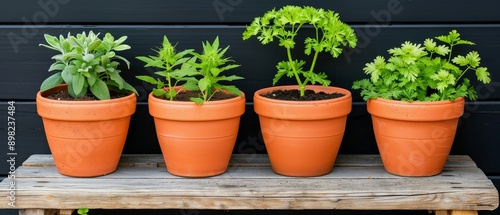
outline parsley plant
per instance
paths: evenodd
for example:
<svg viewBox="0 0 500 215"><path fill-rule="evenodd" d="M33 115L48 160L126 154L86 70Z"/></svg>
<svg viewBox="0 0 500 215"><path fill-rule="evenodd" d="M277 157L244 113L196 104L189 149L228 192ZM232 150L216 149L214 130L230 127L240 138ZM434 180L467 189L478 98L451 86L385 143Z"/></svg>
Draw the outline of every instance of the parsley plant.
<svg viewBox="0 0 500 215"><path fill-rule="evenodd" d="M301 97L304 95L306 85L310 83L314 84L318 83L324 86L328 86L330 82L324 72L318 73L314 70L319 53L324 52L328 52L336 59L343 51L342 46L356 47L357 39L353 29L348 25L340 21L339 14L329 10L319 9L308 6L292 6L288 5L278 10L274 9L265 13L262 17L256 17L252 23L247 27L243 34L243 39L246 40L253 36L257 36L257 39L263 44L267 44L271 42L276 38L279 42L279 46L286 48L287 60L278 63L277 67L278 71L273 80L273 86L285 75L291 78L295 78L300 88ZM309 55L313 54L313 58L311 63L309 69L305 69L306 61L292 58L292 51L296 44L295 38L299 31L306 25L313 26L315 34L311 37L307 37L304 42L305 46L304 54Z"/></svg>
<svg viewBox="0 0 500 215"><path fill-rule="evenodd" d="M473 42L461 39L459 34L456 30L452 30L448 35L439 36L435 38L445 44L439 45L432 39L426 39L423 44L418 44L407 41L400 46L387 50L392 56L387 60L381 56L377 56L373 62L366 64L363 70L371 78L355 81L352 87L354 89L361 89L361 94L365 101L370 99L381 98L405 101L431 101L454 100L460 97L467 97L473 100L477 99L477 93L471 84L469 79L463 77L466 72L470 71L474 71L478 81L486 84L491 81L489 72L486 67L480 67L480 57L477 51L472 51L464 56L458 55L452 58L452 52L455 46L460 45L475 45Z"/></svg>

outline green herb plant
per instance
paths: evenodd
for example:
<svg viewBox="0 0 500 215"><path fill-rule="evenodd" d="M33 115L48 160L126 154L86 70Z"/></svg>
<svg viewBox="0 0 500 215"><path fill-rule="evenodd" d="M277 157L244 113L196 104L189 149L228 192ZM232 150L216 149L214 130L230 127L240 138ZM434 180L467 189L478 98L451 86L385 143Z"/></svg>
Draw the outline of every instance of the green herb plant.
<svg viewBox="0 0 500 215"><path fill-rule="evenodd" d="M159 78L155 78L151 76L144 75L135 77L141 80L157 86L153 90L154 96L159 97L165 96L167 99L173 101L178 92L174 88L179 85L179 82L188 82L192 83L198 81L193 76L198 74L196 70L192 65L192 64L196 59L189 55L195 50L193 49L187 49L177 54L174 44L173 46L165 35L162 43L162 47L154 51L158 54L155 56L138 56L136 58L146 63L145 67L153 67L158 68L161 70L154 73L165 78L166 83Z"/></svg>
<svg viewBox="0 0 500 215"><path fill-rule="evenodd" d="M77 210L77 214L82 215L87 215L89 211L89 209L87 208L81 208Z"/></svg>
<svg viewBox="0 0 500 215"><path fill-rule="evenodd" d="M64 82L68 85L68 91L71 96L75 98L86 96L89 92L100 100L105 100L110 99L110 89L126 94L133 92L137 94L137 91L120 76L121 71L117 68L120 64L119 60L126 62L127 68L131 67L129 61L123 57L116 54L116 52L130 49L130 45L122 44L128 38L124 35L117 40L109 33L106 33L103 39L99 38L99 34L95 34L91 30L88 34L85 32L72 36L69 32L67 37L61 36L57 37L46 34L44 36L47 43L39 45L59 52L61 53L51 57L56 61L50 66L49 71L59 71L46 79L41 86L40 91L43 92L56 86Z"/></svg>
<svg viewBox="0 0 500 215"><path fill-rule="evenodd" d="M336 59L343 51L343 46L356 47L357 39L354 30L348 25L342 22L338 13L330 10L319 9L308 6L293 6L289 5L277 10L273 10L266 12L262 17L256 17L243 33L243 39L246 40L253 36L257 36L257 39L264 45L269 43L276 39L279 41L279 46L286 48L287 60L279 62L277 66L277 73L272 81L274 86L284 75L295 79L300 88L300 95L304 97L306 85L310 83L314 84L318 83L324 86L328 86L330 82L324 72L315 72L315 68L319 53L324 52L328 52ZM308 69L304 69L306 61L292 58L292 51L296 45L296 37L301 29L306 26L312 26L314 33L313 37L307 37L304 42L305 48L304 53L309 56L313 53L313 58Z"/></svg>
<svg viewBox="0 0 500 215"><path fill-rule="evenodd" d="M164 78L165 80L146 75L136 76L138 79L154 85L153 95L157 97L161 97L165 96L168 100L174 100L178 93L174 88L181 85L183 89L191 91L200 91L199 97L189 98L198 105L202 105L204 102L209 101L214 94L219 91L225 91L242 97L241 91L236 87L232 85L224 85L219 82L224 81L230 81L242 79L244 78L233 75L229 76L221 75L222 72L236 68L241 65L231 64L232 60L224 56L230 46L223 49L219 47L219 39L217 36L212 44L207 41L202 43L203 49L202 53L196 53L193 49L189 49L176 53L175 46L171 44L166 36L164 36L162 47L156 50L157 56L139 56L138 59L146 63L145 67L155 67L161 70L154 73Z"/></svg>
<svg viewBox="0 0 500 215"><path fill-rule="evenodd" d="M469 71L474 71L478 81L486 84L491 81L490 74L485 67L480 67L480 57L477 51L470 51L466 56L458 55L453 57L452 52L456 45L475 45L473 42L461 39L459 34L456 30L452 30L448 35L439 36L435 38L445 44L439 45L432 39L426 39L423 44L418 44L407 41L403 43L400 47L393 48L388 50L391 55L388 60L381 56L377 56L373 62L366 64L363 70L371 78L355 81L352 87L354 89L361 89L361 94L365 101L370 99L381 98L405 101L431 101L454 100L460 97L467 97L473 100L477 99L477 94L469 79L463 76Z"/></svg>

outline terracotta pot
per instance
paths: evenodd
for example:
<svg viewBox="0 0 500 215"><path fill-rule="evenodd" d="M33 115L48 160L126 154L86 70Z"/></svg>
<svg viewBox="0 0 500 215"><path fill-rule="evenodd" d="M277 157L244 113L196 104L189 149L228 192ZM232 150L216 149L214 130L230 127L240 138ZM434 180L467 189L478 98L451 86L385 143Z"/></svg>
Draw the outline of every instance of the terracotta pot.
<svg viewBox="0 0 500 215"><path fill-rule="evenodd" d="M216 101L209 101L198 107L194 102L174 101L169 101L157 98L150 94L148 99L149 105L149 112L154 118L157 135L167 169L173 175L188 177L205 177L223 174L226 170L232 154L238 132L240 119L245 110L245 101L244 97L238 97L226 100Z"/></svg>
<svg viewBox="0 0 500 215"><path fill-rule="evenodd" d="M464 108L464 99L460 98L454 101L422 102L407 102L390 100L378 98L367 102L367 107L368 111L372 116L373 127L379 151L386 171L393 174L403 176L430 176L438 174L442 171L454 140L459 117L462 116Z"/></svg>
<svg viewBox="0 0 500 215"><path fill-rule="evenodd" d="M116 170L125 142L127 136L131 115L135 112L136 106L136 97L133 93L125 97L116 99L96 101L63 101L50 99L43 97L56 91L67 90L67 85L62 85L42 93L38 92L36 99L37 109L38 114L42 117L47 140L56 166L60 173L68 176L81 177L91 177L105 175L110 173Z"/></svg>
<svg viewBox="0 0 500 215"><path fill-rule="evenodd" d="M263 97L260 95L278 89L286 90L289 89L298 89L298 86L281 86L262 89L255 92L254 97L254 108L259 117L261 127L264 140L273 170L279 174L289 176L317 176L327 174L332 171L344 133L347 117L351 110L352 106L352 100L351 93L347 90L341 88L317 86L307 86L307 89L311 89L317 92L322 91L327 93L338 92L346 95L335 99L316 101L287 101L271 99Z"/></svg>

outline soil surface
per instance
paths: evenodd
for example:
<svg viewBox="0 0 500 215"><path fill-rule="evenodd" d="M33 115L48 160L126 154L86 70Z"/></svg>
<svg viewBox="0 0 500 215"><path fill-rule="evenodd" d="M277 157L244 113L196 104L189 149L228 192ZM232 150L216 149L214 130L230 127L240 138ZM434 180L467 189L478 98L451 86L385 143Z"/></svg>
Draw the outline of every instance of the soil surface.
<svg viewBox="0 0 500 215"><path fill-rule="evenodd" d="M306 89L304 97L300 97L300 91L296 89L292 90L275 90L269 93L263 94L261 96L272 99L284 100L293 101L311 101L324 100L342 97L345 94L339 93L333 93L329 94L324 92L317 92L317 93L313 90L307 90Z"/></svg>
<svg viewBox="0 0 500 215"><path fill-rule="evenodd" d="M193 98L200 97L201 97L201 92L199 91L181 91L183 92L179 92L174 99L174 101L191 101L190 98L195 97ZM213 101L224 100L234 98L238 96L234 94L229 94L221 91L217 91L217 93L216 91L209 100L209 101ZM167 99L164 97L162 97L162 99Z"/></svg>
<svg viewBox="0 0 500 215"><path fill-rule="evenodd" d="M66 91L57 91L47 96L46 97L46 98L55 100L74 101L95 101L99 100L99 99L92 95L87 95L82 97L76 98L71 97L71 95ZM119 98L127 96L128 95L119 94L115 92L111 91L110 94L110 98L112 99Z"/></svg>

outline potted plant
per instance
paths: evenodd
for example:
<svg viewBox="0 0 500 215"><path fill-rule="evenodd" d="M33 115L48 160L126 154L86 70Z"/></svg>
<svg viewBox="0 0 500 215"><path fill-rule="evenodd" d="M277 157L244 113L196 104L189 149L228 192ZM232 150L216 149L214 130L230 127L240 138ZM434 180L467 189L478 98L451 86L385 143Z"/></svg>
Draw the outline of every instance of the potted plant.
<svg viewBox="0 0 500 215"><path fill-rule="evenodd" d="M166 164L167 170L172 174L187 177L204 177L218 175L226 171L235 143L238 131L240 118L245 109L245 100L243 92L234 86L221 84L221 82L243 79L236 75L226 76L221 74L226 71L240 66L233 63L231 59L224 56L229 47L219 49L219 37L215 39L213 43L205 42L201 53L197 53L192 48L178 53L165 35L161 48L156 50L157 56L139 56L138 59L146 63L145 67L154 67L161 70L155 73L163 79L157 78L145 75L136 77L155 86L148 98L149 112L154 117L157 136Z"/></svg>
<svg viewBox="0 0 500 215"><path fill-rule="evenodd" d="M292 6L288 5L278 10L274 9L257 18L247 27L243 34L244 41L255 35L262 44L268 44L277 39L280 46L286 49L286 60L278 63L277 72L273 80L275 86L284 75L297 81L297 85L271 87L258 90L254 95L254 110L258 114L264 140L273 170L279 174L291 176L314 176L323 175L331 172L342 140L348 113L350 113L352 105L351 93L345 89L334 87L329 87L330 82L325 73L316 72L315 68L319 54L323 52L330 53L335 59L341 54L344 46L355 47L357 40L354 31L351 27L340 20L339 14L333 11L315 8L308 6ZM308 64L303 60L295 59L292 52L297 45L296 37L306 25L311 27L313 33L304 40L305 55L312 56L312 61ZM292 98L278 98L283 91L287 94L297 94Z"/></svg>
<svg viewBox="0 0 500 215"><path fill-rule="evenodd" d="M81 33L74 36L70 35L57 37L45 34L44 36L47 43L39 45L60 52L51 58L56 61L50 66L49 71L58 71L43 82L36 98L37 112L42 117L47 140L57 168L61 174L78 177L90 177L108 174L116 170L127 135L131 115L135 112L137 91L121 77L119 67L121 59L129 68L129 61L115 53L131 48L123 42L128 38L124 36L116 40L109 32L102 39L92 31Z"/></svg>
<svg viewBox="0 0 500 215"><path fill-rule="evenodd" d="M491 81L486 67L480 67L480 58L478 52L472 51L465 56L459 55L453 57L454 48L459 45L474 45L472 41L462 40L457 30L452 30L449 34L435 37L444 44L439 45L432 39L427 39L421 44L413 43L406 41L402 45L388 50L390 56L387 60L381 56L377 56L372 63L367 63L363 70L371 78L355 81L352 89L361 89L361 94L367 102L367 110L372 116L373 126L378 147L386 170L391 173L404 176L429 176L438 174L442 171L454 140L459 117L463 114L464 106L464 97L473 100L477 98L475 89L465 74L469 71L474 71L478 81L486 84Z"/></svg>

